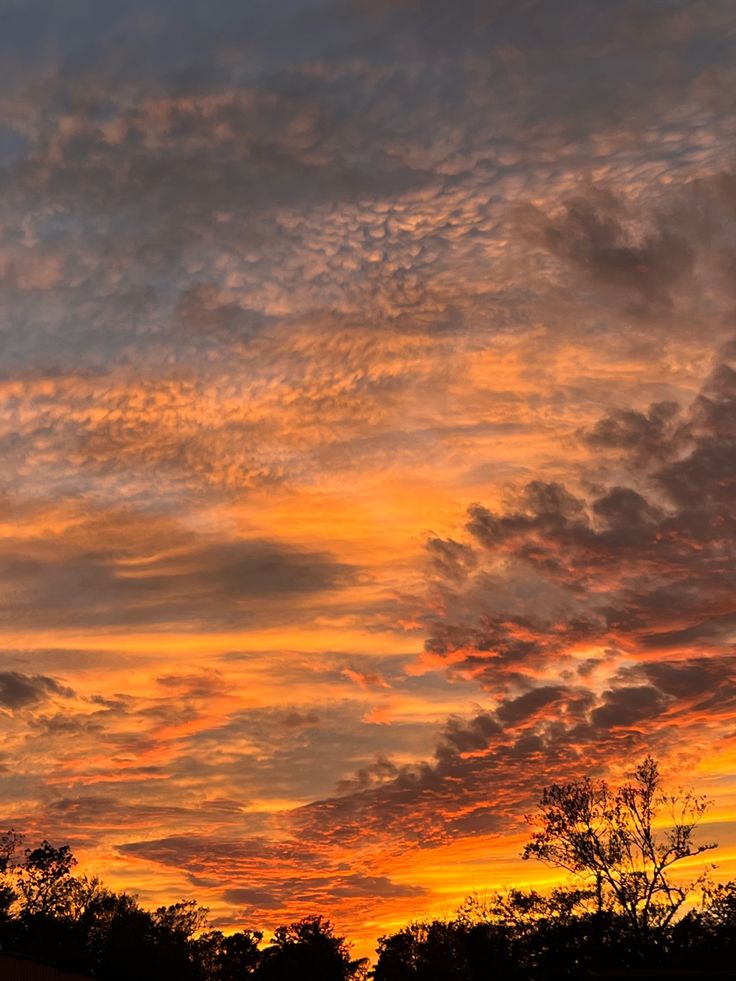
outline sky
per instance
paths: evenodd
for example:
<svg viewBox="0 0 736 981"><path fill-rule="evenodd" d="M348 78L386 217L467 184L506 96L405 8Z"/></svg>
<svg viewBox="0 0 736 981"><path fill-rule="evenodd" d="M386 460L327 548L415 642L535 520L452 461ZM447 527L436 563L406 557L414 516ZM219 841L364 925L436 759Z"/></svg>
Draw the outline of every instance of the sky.
<svg viewBox="0 0 736 981"><path fill-rule="evenodd" d="M529 832L524 820L547 783L590 775L620 780L649 752L659 759L668 785L691 785L714 800L705 833L719 841L717 876L736 876L736 163L736 18L731 0L286 0L0 0L0 817L5 825L73 847L82 868L152 904L195 896L223 929L264 928L320 911L367 951L375 938L413 918L452 911L473 890L549 884L555 873L518 857Z"/></svg>

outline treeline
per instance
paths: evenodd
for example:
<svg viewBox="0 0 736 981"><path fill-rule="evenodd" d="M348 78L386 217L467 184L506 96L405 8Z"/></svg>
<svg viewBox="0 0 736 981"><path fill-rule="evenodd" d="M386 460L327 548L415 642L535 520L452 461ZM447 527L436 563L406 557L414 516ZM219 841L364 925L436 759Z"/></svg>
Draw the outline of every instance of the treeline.
<svg viewBox="0 0 736 981"><path fill-rule="evenodd" d="M329 920L317 915L278 928L266 944L260 930L244 930L228 935L207 927L208 910L189 900L147 911L132 895L110 891L96 878L73 874L76 861L68 846L56 847L45 841L37 847L20 852L20 836L11 832L0 837L0 944L2 950L42 959L65 971L86 974L104 981L281 981L285 979L308 979L314 981L346 981L366 977L366 962L351 958L349 943L335 934Z"/></svg>
<svg viewBox="0 0 736 981"><path fill-rule="evenodd" d="M41 958L64 970L86 974L104 981L242 981L358 981L370 977L377 981L535 981L587 978L592 970L685 968L696 971L732 971L736 962L736 882L706 888L697 906L664 927L652 925L645 935L632 929L631 920L608 899L601 909L594 890L557 889L548 895L522 890L467 900L453 918L413 923L379 940L374 968L352 956L349 942L337 935L326 917L312 916L278 928L266 941L259 930L244 930L228 935L207 927L207 910L191 900L146 910L131 895L109 891L97 879L74 875L75 860L68 846L57 848L45 842L11 862L6 844L18 836L4 835L3 881L0 891L0 942L2 949Z"/></svg>
<svg viewBox="0 0 736 981"><path fill-rule="evenodd" d="M736 973L736 882L714 886L705 895L701 904L664 929L652 929L647 936L634 931L628 917L612 908L598 909L594 891L556 890L547 897L533 891L515 890L483 900L470 898L454 919L415 923L379 941L374 981L528 981L587 980L592 972L628 971L720 971Z"/></svg>
<svg viewBox="0 0 736 981"><path fill-rule="evenodd" d="M0 944L4 949L43 958L61 968L109 981L364 981L554 981L586 979L592 972L618 970L729 971L736 978L736 881L712 886L706 869L688 882L672 874L673 867L715 847L715 842L697 842L696 831L711 802L690 792L663 791L657 762L649 756L634 771L632 780L618 787L587 779L545 788L536 813L528 818L533 833L522 855L570 873L577 887L553 890L549 895L514 889L506 893L468 899L453 918L412 924L378 941L374 968L351 955L351 945L334 931L329 919L317 914L278 928L268 939L258 929L226 934L208 927L206 910L192 900L146 911L133 896L108 890L98 879L74 875L76 862L68 846L54 847L48 842L24 851L14 831L0 837Z"/></svg>
<svg viewBox="0 0 736 981"><path fill-rule="evenodd" d="M2 949L41 958L62 969L86 974L104 981L242 981L363 981L490 981L548 981L587 978L591 971L618 969L734 970L736 963L736 882L706 888L698 905L667 926L653 925L644 936L609 898L601 907L594 889L558 889L548 895L522 890L467 900L453 918L414 923L378 941L374 968L352 956L349 942L336 934L327 918L314 915L278 928L268 939L256 929L226 935L207 926L207 910L190 900L146 911L133 896L108 890L98 879L74 874L75 860L69 848L44 843L12 861L9 846L18 844L18 835L3 835L2 882L0 886L0 942Z"/></svg>

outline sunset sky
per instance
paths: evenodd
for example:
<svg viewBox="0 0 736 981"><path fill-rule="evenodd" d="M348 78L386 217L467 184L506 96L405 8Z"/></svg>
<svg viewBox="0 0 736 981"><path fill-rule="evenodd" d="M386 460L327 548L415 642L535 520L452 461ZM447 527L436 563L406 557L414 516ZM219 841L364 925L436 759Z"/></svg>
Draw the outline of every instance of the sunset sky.
<svg viewBox="0 0 736 981"><path fill-rule="evenodd" d="M717 877L736 877L736 109L736 12L727 0L0 0L0 453L0 822L74 848L82 868L152 904L195 896L222 928L271 927L311 912L325 913L366 952L375 937L415 917L452 911L471 890L550 882L550 869L520 860L528 814L546 783L589 774L620 779L649 751L659 758L668 783L691 785L715 799L705 836L719 840Z"/></svg>

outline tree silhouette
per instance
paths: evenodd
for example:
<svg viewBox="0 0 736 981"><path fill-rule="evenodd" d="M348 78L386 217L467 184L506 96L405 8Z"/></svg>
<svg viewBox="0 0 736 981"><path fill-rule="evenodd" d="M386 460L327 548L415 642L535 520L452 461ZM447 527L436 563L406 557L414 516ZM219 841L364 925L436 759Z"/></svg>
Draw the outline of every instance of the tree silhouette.
<svg viewBox="0 0 736 981"><path fill-rule="evenodd" d="M13 863L13 858L22 842L22 836L13 829L0 835L0 874L6 873L11 867Z"/></svg>
<svg viewBox="0 0 736 981"><path fill-rule="evenodd" d="M511 979L517 976L512 955L510 931L503 924L470 920L467 915L460 914L456 919L448 921L414 922L391 936L380 937L377 948L378 958L373 974L374 981L467 981L486 981L491 978Z"/></svg>
<svg viewBox="0 0 736 981"><path fill-rule="evenodd" d="M687 887L668 882L669 869L679 860L712 847L693 843L693 833L708 802L691 794L663 795L655 762L648 758L637 770L635 781L613 791L603 782L582 781L546 789L527 852L576 873L582 880L577 888L557 888L548 893L514 888L503 894L471 896L451 919L414 922L379 941L375 969L369 973L367 961L351 958L349 942L336 934L328 918L317 914L276 928L268 947L262 948L263 933L250 929L229 935L208 926L206 910L190 899L146 911L133 896L108 890L97 879L74 875L76 861L68 846L57 847L46 841L17 858L19 835L0 836L0 946L103 981L346 981L514 981L585 981L593 971L649 968L731 972L736 959L736 882L704 887L701 903L683 912Z"/></svg>
<svg viewBox="0 0 736 981"><path fill-rule="evenodd" d="M152 916L153 923L159 933L171 935L187 942L206 925L209 910L199 906L195 900L179 901L168 906L158 907Z"/></svg>
<svg viewBox="0 0 736 981"><path fill-rule="evenodd" d="M265 949L256 977L261 981L350 981L364 978L367 965L364 960L351 960L348 942L342 937L336 936L329 920L319 915L314 915L278 928L274 933L270 946Z"/></svg>
<svg viewBox="0 0 736 981"><path fill-rule="evenodd" d="M66 913L75 885L71 872L77 862L68 846L54 847L45 839L41 845L33 849L26 849L24 863L16 869L16 878L18 891L23 900L25 914L46 916L46 915Z"/></svg>
<svg viewBox="0 0 736 981"><path fill-rule="evenodd" d="M226 935L218 930L209 930L194 941L194 956L199 966L201 975L209 981L242 981L253 976L259 964L261 957L259 946L263 936L261 932L248 930Z"/></svg>
<svg viewBox="0 0 736 981"><path fill-rule="evenodd" d="M636 768L633 780L613 789L605 780L594 781L588 778L564 784L554 784L544 790L536 813L527 819L535 830L523 853L523 859L536 858L552 866L567 870L594 888L598 912L602 913L607 900L627 918L632 933L641 948L649 944L656 933L668 928L693 888L705 882L706 872L685 884L673 882L670 871L676 863L716 847L712 842L696 844L694 838L696 827L709 806L707 799L687 791L670 794L662 791L658 764L649 756ZM662 824L666 829L658 833L654 828Z"/></svg>

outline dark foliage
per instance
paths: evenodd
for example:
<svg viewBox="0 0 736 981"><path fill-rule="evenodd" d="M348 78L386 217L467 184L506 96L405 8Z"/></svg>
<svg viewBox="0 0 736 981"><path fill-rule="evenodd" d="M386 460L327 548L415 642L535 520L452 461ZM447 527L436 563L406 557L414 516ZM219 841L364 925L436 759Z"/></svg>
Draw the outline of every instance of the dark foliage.
<svg viewBox="0 0 736 981"><path fill-rule="evenodd" d="M481 978L502 981L546 981L582 979L612 970L640 972L676 970L733 971L736 964L736 882L709 888L707 870L688 881L673 877L672 866L716 847L712 842L697 843L694 833L710 802L688 791L664 792L656 760L648 756L635 770L631 781L617 788L588 778L544 789L537 812L528 819L534 831L522 854L569 872L577 883L576 888L554 890L549 896L519 889L483 900L471 896L454 920L413 924L379 942L374 981L473 981ZM686 914L687 902L700 901Z"/></svg>
<svg viewBox="0 0 736 981"><path fill-rule="evenodd" d="M557 889L548 894L515 889L488 897L471 896L450 920L415 922L378 942L376 967L369 973L367 961L351 959L350 946L323 915L314 915L277 928L265 946L262 932L248 929L229 935L207 927L207 911L191 899L148 911L131 895L109 891L95 878L75 874L76 860L68 846L56 847L47 841L20 853L21 836L12 831L0 836L0 944L3 949L40 958L62 968L106 981L359 981L372 977L374 981L582 981L599 972L653 971L728 972L736 979L736 881L712 886L704 875L684 884L671 881L670 866L714 846L697 844L692 836L708 802L689 793L667 795L660 790L657 764L649 758L636 770L634 782L617 789L588 780L546 788L532 822L534 832L524 854L568 870L576 877L577 887ZM664 809L670 825L657 820Z"/></svg>
<svg viewBox="0 0 736 981"><path fill-rule="evenodd" d="M649 755L634 771L633 780L613 789L605 780L593 781L587 778L564 784L554 784L544 790L536 813L527 819L535 830L524 850L523 859L535 858L572 874L582 884L595 889L598 912L608 906L628 920L631 934L636 940L643 958L651 945L659 944L659 933L666 933L690 895L707 883L707 870L687 882L674 879L671 871L675 865L717 847L713 842L697 842L694 834L710 803L706 798L687 791L668 793L663 790L657 762Z"/></svg>
<svg viewBox="0 0 736 981"><path fill-rule="evenodd" d="M270 945L264 950L256 976L261 981L278 981L289 978L298 978L307 981L339 981L361 977L364 973L362 961L354 961L350 959L348 946L342 938L335 936L331 924L320 916L313 916L277 929Z"/></svg>
<svg viewBox="0 0 736 981"><path fill-rule="evenodd" d="M711 972L732 972L736 978L736 932L733 919L736 908L736 883L720 886L702 908L688 913L666 932L661 930L643 958L638 937L634 936L629 919L619 912L577 909L567 913L556 902L530 892L514 891L507 896L494 898L483 910L461 911L455 920L414 923L395 934L380 939L373 981L578 981L613 970L635 974L672 971Z"/></svg>
<svg viewBox="0 0 736 981"><path fill-rule="evenodd" d="M267 947L261 947L262 933L248 929L228 935L207 928L207 911L191 899L150 911L141 907L133 895L112 893L96 879L74 875L76 861L68 846L55 847L47 841L17 857L22 837L12 831L0 836L0 945L2 949L43 959L64 970L79 972L106 981L260 981L355 981L366 976L366 962L351 959L349 943L335 933L328 919L315 915L278 928Z"/></svg>

